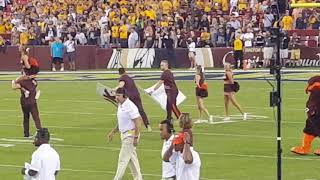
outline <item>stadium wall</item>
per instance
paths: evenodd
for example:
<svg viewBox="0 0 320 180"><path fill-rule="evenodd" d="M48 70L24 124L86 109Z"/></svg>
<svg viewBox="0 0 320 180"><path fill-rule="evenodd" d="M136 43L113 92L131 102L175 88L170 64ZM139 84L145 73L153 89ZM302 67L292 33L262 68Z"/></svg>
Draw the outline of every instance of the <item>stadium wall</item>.
<svg viewBox="0 0 320 180"><path fill-rule="evenodd" d="M103 49L96 46L77 46L76 61L77 69L82 70L114 68L117 68L122 66L128 68L158 68L161 60L166 59L170 60L175 59L176 63L179 68L188 68L190 64L188 57L188 49L176 49L172 50L162 49L143 49L145 48L137 49ZM203 66L208 67L216 67L220 68L223 67L223 62L227 62L234 63L233 57L232 48L200 48L196 50L196 61ZM5 53L0 53L0 71L20 71L20 56L17 47L8 47ZM301 50L301 60L298 66L305 67L320 67L320 48L303 47ZM30 55L38 59L40 64L41 70L51 70L51 60L49 47L43 46L33 46L30 51ZM263 48L249 48L245 50L244 59L259 60L263 59ZM67 64L67 58L65 55L64 59Z"/></svg>

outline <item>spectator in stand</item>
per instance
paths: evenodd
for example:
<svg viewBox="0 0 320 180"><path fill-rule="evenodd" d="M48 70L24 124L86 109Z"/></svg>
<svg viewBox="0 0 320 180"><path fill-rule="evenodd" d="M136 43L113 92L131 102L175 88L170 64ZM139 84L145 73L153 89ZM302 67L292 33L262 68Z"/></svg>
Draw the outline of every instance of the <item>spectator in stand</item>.
<svg viewBox="0 0 320 180"><path fill-rule="evenodd" d="M112 36L112 45L116 47L118 47L119 43L119 25L117 23L113 22L113 24L111 28Z"/></svg>
<svg viewBox="0 0 320 180"><path fill-rule="evenodd" d="M246 33L243 34L241 38L244 42L244 46L247 48L253 47L254 33L253 35L252 29L248 28Z"/></svg>
<svg viewBox="0 0 320 180"><path fill-rule="evenodd" d="M52 71L56 71L56 64L60 63L60 71L64 71L64 63L63 59L64 51L64 46L60 39L57 37L56 37L51 45L51 57L53 58L52 61Z"/></svg>
<svg viewBox="0 0 320 180"><path fill-rule="evenodd" d="M196 52L196 44L192 38L189 38L187 42L188 50L188 56L190 61L191 67L190 65L190 70L194 70L196 66L196 58L195 60Z"/></svg>
<svg viewBox="0 0 320 180"><path fill-rule="evenodd" d="M78 45L86 45L87 43L87 39L85 35L82 31L79 30L81 29L79 29L76 34L75 38L77 46Z"/></svg>
<svg viewBox="0 0 320 180"><path fill-rule="evenodd" d="M291 65L294 67L296 67L300 60L300 56L301 52L300 47L301 47L300 38L297 33L293 33L292 37L290 41L291 55Z"/></svg>
<svg viewBox="0 0 320 180"><path fill-rule="evenodd" d="M128 48L128 26L123 22L125 21L120 21L119 34L120 40L120 44L121 48Z"/></svg>
<svg viewBox="0 0 320 180"><path fill-rule="evenodd" d="M145 48L151 48L154 46L154 42L153 35L154 37L154 32L153 28L152 23L151 21L148 21L148 24L144 31L145 44L144 45ZM166 24L164 25L163 23L162 26L167 26Z"/></svg>
<svg viewBox="0 0 320 180"><path fill-rule="evenodd" d="M226 38L224 30L222 26L220 26L215 38L216 39L215 43L216 41L216 47L226 47Z"/></svg>
<svg viewBox="0 0 320 180"><path fill-rule="evenodd" d="M266 31L270 31L275 19L274 20L274 16L275 15L271 14L270 9L269 7L264 15L263 23L264 27L265 32Z"/></svg>
<svg viewBox="0 0 320 180"><path fill-rule="evenodd" d="M140 41L138 33L136 31L135 27L131 27L130 30L130 34L128 40L128 47L131 48L139 48L140 46Z"/></svg>
<svg viewBox="0 0 320 180"><path fill-rule="evenodd" d="M286 63L288 59L288 51L290 39L287 33L285 32L283 32L284 36L282 39L280 46L280 57L282 61L282 63L281 61L283 67L287 66L286 65Z"/></svg>
<svg viewBox="0 0 320 180"><path fill-rule="evenodd" d="M69 68L71 71L75 71L76 70L75 63L76 53L76 49L75 45L76 45L75 41L71 35L72 34L68 34L68 40L65 42L64 43L65 48L66 48L68 60L69 60Z"/></svg>
<svg viewBox="0 0 320 180"><path fill-rule="evenodd" d="M298 29L302 30L307 28L307 21L302 15L302 13L299 13L297 19L296 20L296 24L295 25L296 29Z"/></svg>
<svg viewBox="0 0 320 180"><path fill-rule="evenodd" d="M104 48L110 48L111 36L111 31L109 27L110 26L104 26L101 31L100 39L101 41L101 47Z"/></svg>
<svg viewBox="0 0 320 180"><path fill-rule="evenodd" d="M202 47L210 46L210 33L208 31L207 27L204 27L201 31L201 35L200 35Z"/></svg>
<svg viewBox="0 0 320 180"><path fill-rule="evenodd" d="M292 30L293 28L293 19L290 15L289 10L286 10L285 16L283 17L281 21L283 31L284 30Z"/></svg>
<svg viewBox="0 0 320 180"><path fill-rule="evenodd" d="M0 37L0 52L4 53L2 54L6 53L6 43L3 37L1 35Z"/></svg>
<svg viewBox="0 0 320 180"><path fill-rule="evenodd" d="M233 28L230 27L230 25L227 25L226 34L226 46L228 47L232 46L232 44L235 38L235 33L233 29Z"/></svg>
<svg viewBox="0 0 320 180"><path fill-rule="evenodd" d="M264 46L263 50L264 64L263 62L264 67L268 67L270 65L270 61L273 57L274 49L274 43L273 45L271 35L269 31L268 31L264 33L263 32L264 40Z"/></svg>

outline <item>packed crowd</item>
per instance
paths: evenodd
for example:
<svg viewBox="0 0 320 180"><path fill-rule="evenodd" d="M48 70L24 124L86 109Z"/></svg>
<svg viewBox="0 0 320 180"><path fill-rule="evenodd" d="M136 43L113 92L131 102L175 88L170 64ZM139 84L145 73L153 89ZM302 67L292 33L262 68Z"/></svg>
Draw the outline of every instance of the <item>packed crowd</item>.
<svg viewBox="0 0 320 180"><path fill-rule="evenodd" d="M7 36L0 37L0 45L8 44L13 45L21 44L30 45L47 45L57 36L64 42L69 39L69 33L79 45L98 45L102 47L120 47L124 48L145 47L151 47L160 48L169 46L178 47L187 47L187 40L191 38L196 43L196 47L224 47L233 46L233 42L238 35L245 41L250 42L247 46L254 46L258 36L269 31L275 25L281 26L283 30L302 29L319 29L319 10L303 9L293 9L282 15L279 21L276 21L278 15L276 6L272 0L153 0L87 0L19 0L5 5L0 10L0 35L7 34Z"/></svg>

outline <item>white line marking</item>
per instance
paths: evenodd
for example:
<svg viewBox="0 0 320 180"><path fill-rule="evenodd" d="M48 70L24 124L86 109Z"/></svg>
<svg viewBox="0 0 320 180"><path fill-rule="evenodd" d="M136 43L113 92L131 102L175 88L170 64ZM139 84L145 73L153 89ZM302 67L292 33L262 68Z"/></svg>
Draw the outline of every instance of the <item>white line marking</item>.
<svg viewBox="0 0 320 180"><path fill-rule="evenodd" d="M237 137L245 137L256 138L273 139L276 137L272 136L264 136L253 134L237 134L219 133L215 133L197 132L193 132L193 134L198 135L214 136L218 136ZM105 132L111 130L110 128L99 128L81 127L70 127L52 126L45 126L49 128L64 129L69 129L88 130L94 130L103 131ZM8 126L21 127L21 125L15 124L0 124L0 126ZM287 137L284 138L287 139L293 139L297 140L298 139L300 140L300 136L299 138ZM156 133L159 134L159 131L153 130L152 133ZM238 121L241 122L250 122L254 120L249 120L251 121ZM151 132L142 131L142 133L146 133L147 134Z"/></svg>
<svg viewBox="0 0 320 180"><path fill-rule="evenodd" d="M252 158L271 159L276 159L276 155L273 156L269 155L265 155L245 154L241 154L227 153L223 153L205 152L199 152L200 155L217 156L224 156L241 157ZM78 148L97 149L107 150L114 151L118 151L121 149L117 147L103 146L91 146L73 145L53 144L51 145L55 147ZM320 159L319 158L299 157L291 157L283 156L283 159L288 160L298 160L309 161L313 161L315 160L320 161ZM156 152L160 153L161 151L161 149L157 150L153 149L138 148L138 152ZM16 143L16 145L27 145L29 146L31 144L23 143Z"/></svg>
<svg viewBox="0 0 320 180"><path fill-rule="evenodd" d="M96 173L109 174L114 175L115 173L114 171L102 170L92 170L78 169L62 168L61 171L79 172ZM11 168L22 168L22 166L17 165L1 164L0 163L0 167ZM157 177L161 177L161 175L157 174L145 173L141 174L144 176ZM203 178L199 178L202 180L223 180L221 179L215 179ZM130 172L129 174L131 174Z"/></svg>
<svg viewBox="0 0 320 180"><path fill-rule="evenodd" d="M0 144L0 147L5 147L6 148L16 146L13 144Z"/></svg>

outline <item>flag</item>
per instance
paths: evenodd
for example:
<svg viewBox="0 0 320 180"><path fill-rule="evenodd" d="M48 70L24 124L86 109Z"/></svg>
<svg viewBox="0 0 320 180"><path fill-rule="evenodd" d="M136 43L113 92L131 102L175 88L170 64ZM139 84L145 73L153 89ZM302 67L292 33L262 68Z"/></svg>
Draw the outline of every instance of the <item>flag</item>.
<svg viewBox="0 0 320 180"><path fill-rule="evenodd" d="M102 84L101 83L97 83L96 88L96 93L100 96L104 98L106 100L110 102L117 107L118 105L118 104L115 99L116 94L115 93L115 92L112 88L105 86Z"/></svg>
<svg viewBox="0 0 320 180"><path fill-rule="evenodd" d="M166 111L167 100L167 96L165 91L164 84L162 84L158 89L151 94L151 98L160 105L162 109ZM176 100L177 104L177 106L181 104L185 99L186 101L186 97L179 89L179 92ZM153 86L147 89L145 89L143 90L147 93L149 93L154 90L154 88L156 85Z"/></svg>

